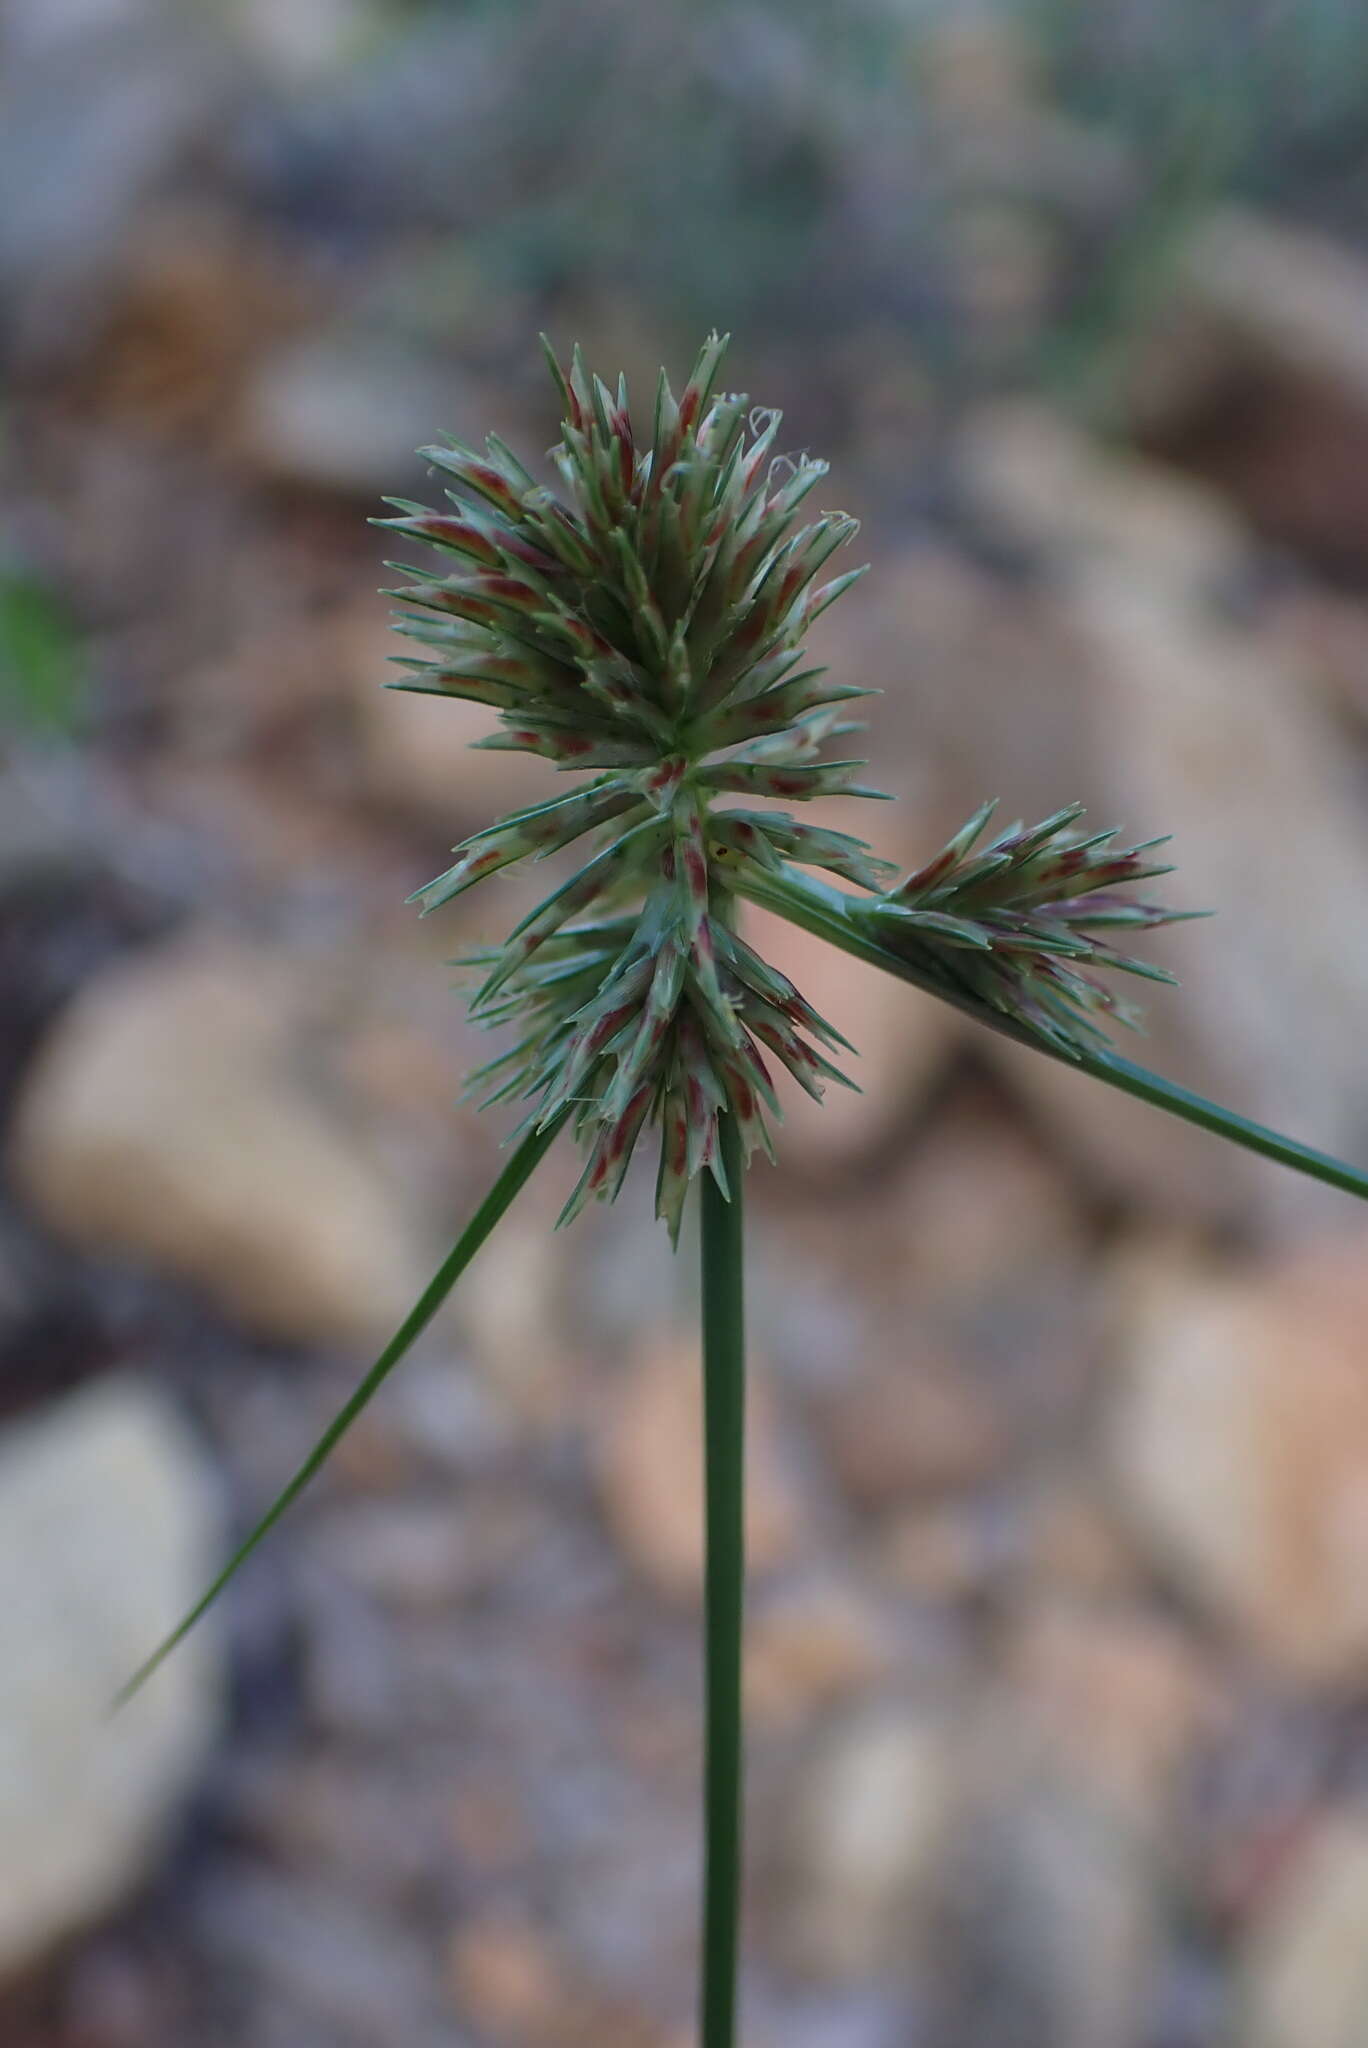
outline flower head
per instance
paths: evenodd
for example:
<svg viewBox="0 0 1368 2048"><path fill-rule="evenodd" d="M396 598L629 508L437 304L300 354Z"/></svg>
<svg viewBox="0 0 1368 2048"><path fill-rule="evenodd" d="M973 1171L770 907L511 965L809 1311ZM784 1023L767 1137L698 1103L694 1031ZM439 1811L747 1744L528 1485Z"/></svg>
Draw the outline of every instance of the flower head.
<svg viewBox="0 0 1368 2048"><path fill-rule="evenodd" d="M874 889L895 873L860 841L769 808L714 807L719 796L797 802L836 792L863 796L856 760L823 758L824 744L852 730L838 708L864 693L801 663L808 624L861 573L821 576L857 528L842 512L800 521L800 508L827 465L775 454L780 415L713 391L724 342L712 336L677 401L662 373L649 438L638 442L622 381L614 394L574 356L568 375L550 358L563 406L562 439L551 455L563 490L548 489L493 437L482 455L455 444L422 451L450 480L447 510L392 500L399 515L384 524L455 559L400 588L400 629L423 649L398 687L473 699L494 710L503 728L480 745L527 750L584 777L562 795L510 815L460 845L453 867L417 893L430 911L500 869L594 835L590 856L488 955L472 1007L485 1021L515 1026L515 1044L480 1074L500 1096L526 1097L541 1124L569 1109L588 1156L571 1212L590 1194L614 1194L643 1128L661 1131L658 1208L676 1230L689 1179L705 1166L719 1176L718 1116L735 1115L747 1150L769 1143L765 1116L778 1114L768 1060L776 1059L815 1095L838 1072L823 1052L841 1043L792 986L738 937L727 911L743 875L797 860Z"/></svg>
<svg viewBox="0 0 1368 2048"><path fill-rule="evenodd" d="M1029 829L1018 822L981 844L997 804L985 803L933 858L876 901L860 906L860 918L890 949L915 962L919 954L949 968L955 983L987 1007L1026 1026L1068 1056L1107 1044L1103 1019L1136 1028L1139 1015L1097 978L1096 969L1112 970L1171 984L1177 979L1165 969L1115 949L1109 933L1149 929L1203 915L1123 897L1120 887L1171 872L1171 865L1146 858L1164 838L1118 849L1115 828L1088 835L1071 830L1085 812L1082 803L1068 805Z"/></svg>
<svg viewBox="0 0 1368 2048"><path fill-rule="evenodd" d="M1100 1039L1099 1017L1129 1018L1087 966L1171 976L1114 952L1100 931L1161 923L1176 914L1118 898L1116 886L1165 870L1070 831L1079 806L974 851L993 807L985 807L934 861L903 882L859 840L768 806L832 794L877 796L857 780L863 761L825 756L827 744L853 731L843 707L865 693L802 663L807 626L863 572L823 573L858 527L845 513L799 514L826 464L775 453L780 415L714 389L725 342L709 338L678 401L661 372L650 436L638 439L622 379L613 392L574 355L567 373L547 351L563 407L562 436L550 455L561 489L540 483L496 437L479 453L455 443L422 451L449 482L444 509L391 499L398 515L381 523L446 558L438 570L406 570L398 626L421 649L396 687L487 704L501 727L480 746L529 751L576 778L564 793L511 814L457 846L455 864L416 894L429 912L501 869L591 839L584 862L477 963L484 973L471 1007L485 1023L513 1027L513 1044L472 1077L491 1100L522 1099L538 1128L568 1115L587 1156L567 1217L591 1195L615 1195L643 1129L660 1132L657 1209L676 1233L690 1179L706 1167L722 1182L718 1118L734 1116L746 1153L770 1143L767 1119L778 1115L770 1062L778 1061L814 1096L841 1073L827 1055L846 1042L739 936L730 913L735 895L782 895L790 862L827 872L870 895L847 900L882 946L939 966L942 982L985 1012L1007 1013L1059 1049L1076 1052Z"/></svg>

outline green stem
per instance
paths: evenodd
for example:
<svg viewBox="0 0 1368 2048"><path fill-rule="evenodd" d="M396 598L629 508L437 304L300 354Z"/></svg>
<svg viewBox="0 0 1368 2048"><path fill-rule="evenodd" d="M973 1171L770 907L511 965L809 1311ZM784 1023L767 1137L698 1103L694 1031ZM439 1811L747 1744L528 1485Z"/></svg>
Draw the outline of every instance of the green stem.
<svg viewBox="0 0 1368 2048"><path fill-rule="evenodd" d="M468 1264L502 1218L550 1146L566 1117L564 1113L543 1130L532 1130L517 1147L445 1261L380 1356L275 1500L193 1607L115 1696L116 1710L133 1697L212 1606L253 1551L286 1512L436 1314Z"/></svg>
<svg viewBox="0 0 1368 2048"><path fill-rule="evenodd" d="M980 1002L928 954L924 965L912 964L861 929L847 907L861 901L809 877L787 869L780 875L738 878L733 885L751 901L774 910L841 949L951 1004L985 1027L1244 1148L1363 1199L1368 1199L1368 1173L1237 1114L1110 1051L1082 1051L1073 1059L1037 1035Z"/></svg>
<svg viewBox="0 0 1368 2048"><path fill-rule="evenodd" d="M742 1757L741 1694L744 1579L744 1450L745 1360L743 1266L743 1159L734 1116L720 1117L721 1160L729 1195L705 1172L702 1187L702 1333L704 1396L706 1526L705 1613L706 1652L705 1803L701 2025L701 2048L734 2048L740 1868Z"/></svg>

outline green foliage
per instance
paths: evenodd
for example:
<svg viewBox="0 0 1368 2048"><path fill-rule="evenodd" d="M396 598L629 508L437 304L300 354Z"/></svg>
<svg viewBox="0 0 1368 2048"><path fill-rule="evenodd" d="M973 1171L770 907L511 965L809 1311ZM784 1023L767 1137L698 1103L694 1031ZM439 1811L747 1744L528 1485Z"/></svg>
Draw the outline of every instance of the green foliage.
<svg viewBox="0 0 1368 2048"><path fill-rule="evenodd" d="M1062 104L1134 142L1152 163L1163 164L1201 135L1210 187L1253 194L1294 209L1336 213L1345 227L1368 225L1361 168L1368 113L1368 14L1357 0L1109 0L1083 8L1067 0L1019 0L1014 12L1040 49L1052 90Z"/></svg>
<svg viewBox="0 0 1368 2048"><path fill-rule="evenodd" d="M41 584L19 571L0 568L0 726L14 738L69 739L78 734L88 712L89 672L80 635L65 609Z"/></svg>
<svg viewBox="0 0 1368 2048"><path fill-rule="evenodd" d="M688 7L625 8L615 0L538 0L518 8L486 9L495 38L489 67L500 98L470 164L470 247L494 278L538 291L620 285L680 329L718 320L757 332L785 323L811 328L826 297L811 292L811 272L841 213L850 147L871 117L891 131L899 113L898 53L905 31L888 10L867 0L851 0L834 35L830 10L809 0L748 8L707 0ZM587 123L584 110L599 105L610 118Z"/></svg>

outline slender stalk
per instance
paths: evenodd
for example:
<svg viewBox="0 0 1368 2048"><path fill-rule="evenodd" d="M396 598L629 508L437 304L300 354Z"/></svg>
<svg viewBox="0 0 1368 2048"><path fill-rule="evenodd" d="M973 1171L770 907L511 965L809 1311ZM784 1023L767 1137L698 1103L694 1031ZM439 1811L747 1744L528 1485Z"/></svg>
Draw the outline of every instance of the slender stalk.
<svg viewBox="0 0 1368 2048"><path fill-rule="evenodd" d="M1362 1199L1368 1199L1368 1173L1242 1116L1109 1051L1081 1051L1074 1059L1019 1024L984 1005L937 964L915 965L860 929L847 907L861 901L792 868L771 876L738 878L735 887L749 900L772 909L843 950L951 1004L987 1028L1231 1142Z"/></svg>
<svg viewBox="0 0 1368 2048"><path fill-rule="evenodd" d="M533 1130L521 1141L441 1267L368 1373L316 1443L299 1468L198 1601L115 1696L115 1710L134 1696L215 1602L248 1557L296 1499L438 1311L458 1279L542 1159L564 1121L564 1115L543 1130Z"/></svg>
<svg viewBox="0 0 1368 2048"><path fill-rule="evenodd" d="M730 1196L705 1172L702 1185L702 1334L704 1394L706 1524L705 1611L706 1660L704 1877L700 2035L702 2048L734 2048L741 1843L742 1738L741 1721L741 1667L744 1584L744 1436L745 1388L743 1255L743 1159L734 1116L720 1119L721 1160Z"/></svg>

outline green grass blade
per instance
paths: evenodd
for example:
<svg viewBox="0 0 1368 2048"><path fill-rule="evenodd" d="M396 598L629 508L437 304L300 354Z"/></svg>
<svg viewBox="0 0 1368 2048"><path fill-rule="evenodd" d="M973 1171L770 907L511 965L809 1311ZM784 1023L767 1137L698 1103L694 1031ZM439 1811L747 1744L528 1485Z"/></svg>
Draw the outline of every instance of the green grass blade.
<svg viewBox="0 0 1368 2048"><path fill-rule="evenodd" d="M1082 1051L1074 1058L1010 1019L985 1006L946 972L916 967L856 928L845 908L852 899L836 888L788 868L778 875L751 872L733 877L732 887L758 905L769 908L848 953L951 1004L987 1028L1242 1147L1362 1199L1368 1199L1368 1173L1242 1116L1109 1051Z"/></svg>
<svg viewBox="0 0 1368 2048"><path fill-rule="evenodd" d="M0 728L8 729L11 737L45 740L71 740L78 735L87 713L90 687L89 667L79 632L62 605L38 583L0 562Z"/></svg>
<svg viewBox="0 0 1368 2048"><path fill-rule="evenodd" d="M1348 1193L1368 1201L1368 1173L1229 1110L1114 1053L1101 1051L1084 1055L1076 1064L1095 1078L1212 1133Z"/></svg>
<svg viewBox="0 0 1368 2048"><path fill-rule="evenodd" d="M113 1704L116 1711L134 1696L213 1605L240 1568L316 1474L336 1446L436 1314L468 1264L510 1206L550 1146L564 1120L563 1115L544 1130L532 1130L517 1147L441 1267L384 1350L278 1496L200 1598L117 1694Z"/></svg>

